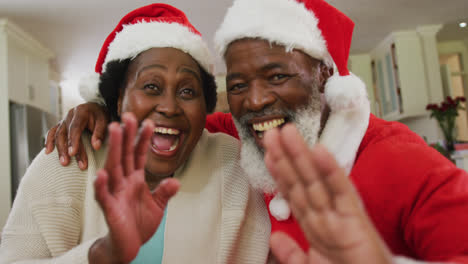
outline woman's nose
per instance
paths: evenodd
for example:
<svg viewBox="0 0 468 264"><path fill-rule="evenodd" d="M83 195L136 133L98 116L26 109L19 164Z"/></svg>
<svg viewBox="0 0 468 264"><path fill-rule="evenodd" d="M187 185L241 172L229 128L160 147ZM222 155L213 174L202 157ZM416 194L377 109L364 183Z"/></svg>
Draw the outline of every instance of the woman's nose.
<svg viewBox="0 0 468 264"><path fill-rule="evenodd" d="M182 110L178 103L177 98L174 97L176 96L169 95L159 98L158 102L155 107L155 111L165 116L169 117L176 116L182 113Z"/></svg>

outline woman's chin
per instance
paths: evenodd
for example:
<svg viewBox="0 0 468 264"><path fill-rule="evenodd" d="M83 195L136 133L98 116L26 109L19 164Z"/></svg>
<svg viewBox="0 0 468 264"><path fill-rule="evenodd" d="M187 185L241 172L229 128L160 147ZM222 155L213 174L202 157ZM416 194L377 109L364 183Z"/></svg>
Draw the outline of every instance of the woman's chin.
<svg viewBox="0 0 468 264"><path fill-rule="evenodd" d="M147 181L159 181L165 178L170 177L174 174L178 167L179 167L176 161L170 162L166 160L162 161L155 160L152 160L148 161L145 167L145 177Z"/></svg>

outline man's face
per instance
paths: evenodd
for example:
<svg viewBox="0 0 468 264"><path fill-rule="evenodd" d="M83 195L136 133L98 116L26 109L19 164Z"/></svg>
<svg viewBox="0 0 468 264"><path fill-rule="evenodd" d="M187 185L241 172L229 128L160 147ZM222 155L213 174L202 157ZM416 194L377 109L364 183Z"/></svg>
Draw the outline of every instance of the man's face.
<svg viewBox="0 0 468 264"><path fill-rule="evenodd" d="M283 125L288 122L292 122L296 124L308 143L312 145L316 142L320 128L321 102L319 90L322 82L320 67L321 63L300 51L295 50L287 52L284 46L275 45L263 40L255 39L243 39L230 44L225 54L227 70L226 82L227 86L228 102L242 142L241 164L254 182L254 187L261 188L265 191L270 192L274 190L274 184L263 163L263 149L262 140L264 131Z"/></svg>

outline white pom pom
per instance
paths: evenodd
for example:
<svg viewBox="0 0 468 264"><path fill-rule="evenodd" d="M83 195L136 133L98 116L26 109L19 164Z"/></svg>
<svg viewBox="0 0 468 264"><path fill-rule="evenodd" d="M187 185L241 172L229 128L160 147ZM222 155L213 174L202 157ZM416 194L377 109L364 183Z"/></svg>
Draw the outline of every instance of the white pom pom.
<svg viewBox="0 0 468 264"><path fill-rule="evenodd" d="M339 165L345 169L349 173L353 166L357 151L366 132L368 126L370 111L370 104L368 99L365 85L359 78L352 74L345 76L340 76L336 72L327 82L325 89L325 96L327 103L330 107L331 111L320 138L320 143L326 147L329 152L333 154Z"/></svg>
<svg viewBox="0 0 468 264"><path fill-rule="evenodd" d="M103 99L99 92L99 88L100 76L99 74L94 72L94 73L88 75L81 78L80 77L79 83L78 85L80 94L83 99L88 102L95 102L101 104L105 104Z"/></svg>
<svg viewBox="0 0 468 264"><path fill-rule="evenodd" d="M346 76L341 76L336 72L333 76L329 78L325 86L325 96L326 100L332 111L343 109L355 108L364 105L369 104L367 96L366 86L360 78L351 73Z"/></svg>
<svg viewBox="0 0 468 264"><path fill-rule="evenodd" d="M277 194L271 201L269 205L270 213L271 213L273 217L279 221L284 221L290 218L291 211L287 202L280 194Z"/></svg>

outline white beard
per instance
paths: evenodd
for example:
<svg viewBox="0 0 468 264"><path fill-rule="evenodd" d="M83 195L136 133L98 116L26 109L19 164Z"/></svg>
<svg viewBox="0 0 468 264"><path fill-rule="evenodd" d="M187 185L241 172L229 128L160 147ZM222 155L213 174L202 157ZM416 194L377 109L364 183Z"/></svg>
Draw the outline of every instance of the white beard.
<svg viewBox="0 0 468 264"><path fill-rule="evenodd" d="M274 193L276 190L276 184L266 167L264 161L264 152L256 144L254 137L250 133L249 129L241 124L245 124L245 120L250 118L241 117L240 121L233 117L242 145L240 159L240 164L246 173L252 187L265 193ZM321 108L320 94L313 94L307 107L299 110L295 112L287 111L287 115L290 120L298 129L307 144L311 147L317 142L320 130ZM267 109L261 113L255 113L256 116L268 114L279 113L276 111Z"/></svg>

